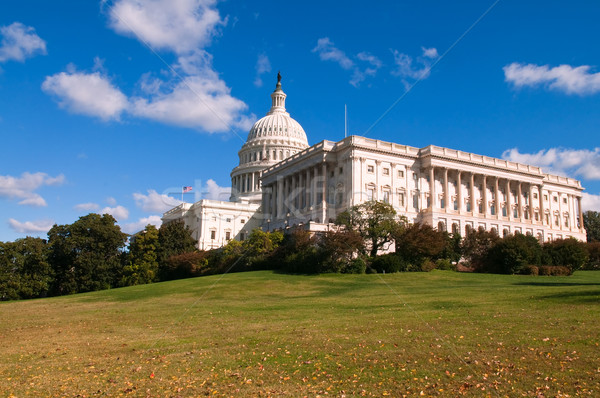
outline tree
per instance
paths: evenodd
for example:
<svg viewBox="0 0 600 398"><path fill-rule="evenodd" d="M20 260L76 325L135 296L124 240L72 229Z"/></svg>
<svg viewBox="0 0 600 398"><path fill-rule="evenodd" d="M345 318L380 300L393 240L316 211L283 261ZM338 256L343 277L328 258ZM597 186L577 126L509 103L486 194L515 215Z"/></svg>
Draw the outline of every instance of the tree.
<svg viewBox="0 0 600 398"><path fill-rule="evenodd" d="M490 248L485 256L484 265L478 270L486 272L508 274L513 274L522 273L526 266L531 265L539 265L541 260L542 253L542 249L537 239L532 236L520 234L511 235L499 240Z"/></svg>
<svg viewBox="0 0 600 398"><path fill-rule="evenodd" d="M52 270L48 262L48 254L46 241L40 238L28 237L16 240L15 242L0 243L0 300L17 299L24 299L42 297L46 295L49 289L52 278Z"/></svg>
<svg viewBox="0 0 600 398"><path fill-rule="evenodd" d="M461 250L463 257L471 268L477 270L483 267L485 262L485 259L490 248L494 246L496 242L500 240L499 235L494 231L487 231L481 227L477 231L473 231L466 236L461 243Z"/></svg>
<svg viewBox="0 0 600 398"><path fill-rule="evenodd" d="M589 258L589 254L583 242L581 242L574 238L568 238L566 239L559 239L546 243L543 248L544 256L544 260L550 263L549 265L568 267L572 272L582 268L587 262Z"/></svg>
<svg viewBox="0 0 600 398"><path fill-rule="evenodd" d="M185 253L196 252L196 242L192 237L189 229L182 220L178 220L168 223L162 224L158 232L158 245L157 258L159 269L159 274L160 280L164 280L168 279L167 275L169 271L165 269L166 263L169 257Z"/></svg>
<svg viewBox="0 0 600 398"><path fill-rule="evenodd" d="M374 201L369 201L364 203L354 206L338 215L336 219L336 224L357 232L367 244L370 250L370 256L375 257L379 250L387 248L393 240L393 235L405 222L405 218L398 219L396 212L390 204L384 202ZM364 248L362 253L367 254Z"/></svg>
<svg viewBox="0 0 600 398"><path fill-rule="evenodd" d="M396 253L404 260L416 266L421 265L424 260L433 260L437 259L447 246L449 239L446 232L438 231L429 225L422 223L415 223L404 228L394 235L396 243Z"/></svg>
<svg viewBox="0 0 600 398"><path fill-rule="evenodd" d="M596 211L587 211L583 213L583 223L587 233L587 242L596 242L600 241L600 213Z"/></svg>
<svg viewBox="0 0 600 398"><path fill-rule="evenodd" d="M127 265L123 269L123 275L121 282L121 286L129 286L150 283L158 280L158 247L159 233L157 228L153 225L147 225L145 229L131 237L129 247L129 256Z"/></svg>
<svg viewBox="0 0 600 398"><path fill-rule="evenodd" d="M60 295L99 290L117 286L120 279L121 269L120 254L126 243L127 235L121 231L114 218L109 214L100 215L92 213L82 217L71 225L54 225L48 233L49 261L55 274L55 278L52 289L53 294Z"/></svg>

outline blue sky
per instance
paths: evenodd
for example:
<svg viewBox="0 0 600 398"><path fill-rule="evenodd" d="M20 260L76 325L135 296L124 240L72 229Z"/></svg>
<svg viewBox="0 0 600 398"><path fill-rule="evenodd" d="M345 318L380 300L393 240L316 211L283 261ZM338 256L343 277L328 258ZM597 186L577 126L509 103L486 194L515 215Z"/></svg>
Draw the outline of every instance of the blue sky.
<svg viewBox="0 0 600 398"><path fill-rule="evenodd" d="M0 242L30 235L43 236L53 223L67 224L92 211L112 213L126 232L135 232L149 222L158 224L161 213L177 203L182 185L195 187L184 199L225 198L230 174L251 124L268 111L277 71L281 70L288 111L303 125L310 143L344 138L344 104L348 106L349 133L421 147L433 144L542 166L544 170L581 179L585 188L585 209L600 210L600 28L600 4L595 1L496 1L436 1L348 2L318 1L292 2L181 0L45 1L0 2Z"/></svg>

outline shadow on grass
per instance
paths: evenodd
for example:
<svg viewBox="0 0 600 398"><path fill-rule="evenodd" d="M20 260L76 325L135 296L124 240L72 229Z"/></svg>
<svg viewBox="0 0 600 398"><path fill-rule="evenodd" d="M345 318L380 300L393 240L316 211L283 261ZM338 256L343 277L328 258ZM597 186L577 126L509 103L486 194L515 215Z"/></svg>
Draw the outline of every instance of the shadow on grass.
<svg viewBox="0 0 600 398"><path fill-rule="evenodd" d="M517 285L540 286L549 287L554 286L558 287L573 286L600 286L600 283L577 282L520 282L514 284Z"/></svg>
<svg viewBox="0 0 600 398"><path fill-rule="evenodd" d="M539 299L546 300L558 300L564 303L575 304L600 304L600 290L584 290L586 291L568 292L564 292L553 294L541 296L536 297Z"/></svg>

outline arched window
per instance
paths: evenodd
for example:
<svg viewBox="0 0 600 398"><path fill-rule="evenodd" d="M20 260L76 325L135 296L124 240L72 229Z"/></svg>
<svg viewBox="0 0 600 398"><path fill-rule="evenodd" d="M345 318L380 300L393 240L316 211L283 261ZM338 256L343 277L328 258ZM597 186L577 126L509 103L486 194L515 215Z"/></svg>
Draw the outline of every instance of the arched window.
<svg viewBox="0 0 600 398"><path fill-rule="evenodd" d="M441 222L438 222L438 231L446 231L446 227L444 222L443 221L439 221Z"/></svg>
<svg viewBox="0 0 600 398"><path fill-rule="evenodd" d="M472 226L469 224L468 223L465 227L465 232L466 236L469 236L471 234L472 230Z"/></svg>
<svg viewBox="0 0 600 398"><path fill-rule="evenodd" d="M506 229L503 229L503 237L506 237L510 234L509 233L508 229L504 228Z"/></svg>
<svg viewBox="0 0 600 398"><path fill-rule="evenodd" d="M459 227L457 223L453 223L452 226L452 234L456 234L455 235L460 233L460 231Z"/></svg>

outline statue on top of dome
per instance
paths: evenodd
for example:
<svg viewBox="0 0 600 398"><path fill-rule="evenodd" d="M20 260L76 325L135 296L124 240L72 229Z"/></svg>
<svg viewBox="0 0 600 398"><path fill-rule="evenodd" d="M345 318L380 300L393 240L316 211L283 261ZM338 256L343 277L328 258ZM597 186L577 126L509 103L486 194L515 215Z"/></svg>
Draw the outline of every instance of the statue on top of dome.
<svg viewBox="0 0 600 398"><path fill-rule="evenodd" d="M278 71L277 78L277 83L280 84L281 80L281 76L280 71Z"/></svg>

